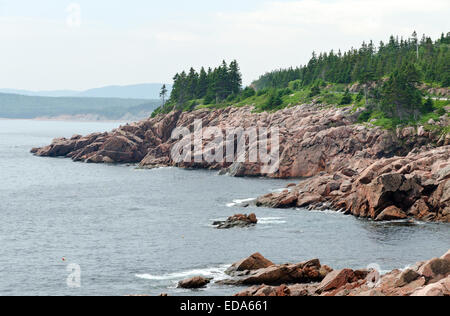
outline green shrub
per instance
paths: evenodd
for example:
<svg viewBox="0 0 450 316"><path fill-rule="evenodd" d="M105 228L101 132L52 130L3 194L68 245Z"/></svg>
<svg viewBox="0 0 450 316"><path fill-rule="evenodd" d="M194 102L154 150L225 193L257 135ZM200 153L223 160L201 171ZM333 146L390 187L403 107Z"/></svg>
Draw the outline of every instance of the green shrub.
<svg viewBox="0 0 450 316"><path fill-rule="evenodd" d="M246 87L241 93L241 100L244 100L248 98L253 97L256 93L256 92L253 88L249 87Z"/></svg>
<svg viewBox="0 0 450 316"><path fill-rule="evenodd" d="M261 96L267 94L269 90L267 89L262 89L257 91L257 96Z"/></svg>
<svg viewBox="0 0 450 316"><path fill-rule="evenodd" d="M433 101L429 96L423 104L422 109L423 114L424 113L428 113L433 111L434 109L434 103Z"/></svg>
<svg viewBox="0 0 450 316"><path fill-rule="evenodd" d="M281 95L282 96L290 95L294 92L289 88L287 88L279 90L279 92Z"/></svg>
<svg viewBox="0 0 450 316"><path fill-rule="evenodd" d="M355 100L357 103L361 102L364 98L364 94L361 90L357 95L355 99Z"/></svg>
<svg viewBox="0 0 450 316"><path fill-rule="evenodd" d="M360 114L357 121L358 121L358 123L368 122L370 120L372 113L369 111L364 111L364 112Z"/></svg>
<svg viewBox="0 0 450 316"><path fill-rule="evenodd" d="M273 110L282 105L283 104L282 97L282 91L280 90L272 89L269 93L267 100L263 105L261 108L263 110Z"/></svg>
<svg viewBox="0 0 450 316"><path fill-rule="evenodd" d="M311 88L311 93L310 91L309 97L313 97L319 95L321 92L321 90L319 86L316 85Z"/></svg>
<svg viewBox="0 0 450 316"><path fill-rule="evenodd" d="M353 100L352 96L349 91L348 89L347 89L344 94L340 102L340 105L346 105L351 104Z"/></svg>
<svg viewBox="0 0 450 316"><path fill-rule="evenodd" d="M207 104L215 104L216 102L216 95L211 91L209 91L205 97L204 99L204 103Z"/></svg>
<svg viewBox="0 0 450 316"><path fill-rule="evenodd" d="M295 91L300 90L302 86L302 84L301 80L293 80L295 81L291 81L288 85L289 88Z"/></svg>

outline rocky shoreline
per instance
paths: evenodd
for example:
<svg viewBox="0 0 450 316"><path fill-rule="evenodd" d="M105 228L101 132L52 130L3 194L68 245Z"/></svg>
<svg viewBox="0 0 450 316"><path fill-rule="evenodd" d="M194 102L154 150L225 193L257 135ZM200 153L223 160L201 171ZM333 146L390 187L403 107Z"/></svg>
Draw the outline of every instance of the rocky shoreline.
<svg viewBox="0 0 450 316"><path fill-rule="evenodd" d="M51 145L31 150L35 155L50 157L65 157L90 163L136 163L141 168L152 168L164 166L174 166L184 168L219 170L234 176L266 176L276 178L309 178L283 192L258 198L257 205L281 208L297 207L328 208L361 217L382 220L413 218L422 220L450 222L450 173L449 168L450 134L441 135L435 129L406 127L393 132L368 124L356 124L359 112L350 107L334 107L317 104L305 104L270 113L254 113L252 107L231 107L214 110L203 109L190 112L175 112L120 127L108 133L95 133L87 136L75 135L71 139L59 138L54 140ZM178 139L170 138L174 128L187 127L191 133L184 137L193 138L195 132L194 120L202 120L203 128L215 127L223 131L228 128L278 128L280 136L280 158L278 171L268 175L263 173L261 163L239 162L210 163L206 161L176 162L171 158L171 152ZM437 126L449 126L449 117L445 115L437 122L429 122ZM203 154L194 152L193 157ZM251 147L258 144L247 144Z"/></svg>
<svg viewBox="0 0 450 316"><path fill-rule="evenodd" d="M322 173L280 193L272 193L259 198L256 202L258 206L266 206L274 208L305 207L312 209L330 209L363 218L369 218L377 221L396 220L403 220L409 218L426 221L450 222L450 146L445 146L420 153L411 153L405 157L381 158L366 168L350 169L346 168L334 173Z"/></svg>
<svg viewBox="0 0 450 316"><path fill-rule="evenodd" d="M346 269L335 270L325 265L321 265L320 260L315 259L295 264L287 264L277 265L257 253L232 265L225 273L231 278L215 282L219 285L236 286L251 286L234 296L333 296L450 296L450 250L441 257L418 263L403 270L394 270L384 275L380 275L378 271L371 269L354 270ZM180 281L179 286L185 288L202 288L213 280L200 277L195 277L187 280Z"/></svg>

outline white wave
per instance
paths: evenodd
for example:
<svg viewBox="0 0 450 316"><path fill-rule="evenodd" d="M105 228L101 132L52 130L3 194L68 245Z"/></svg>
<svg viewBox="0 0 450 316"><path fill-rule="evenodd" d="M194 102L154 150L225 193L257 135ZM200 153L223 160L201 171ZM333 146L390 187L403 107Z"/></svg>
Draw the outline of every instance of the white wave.
<svg viewBox="0 0 450 316"><path fill-rule="evenodd" d="M329 209L323 210L310 210L303 208L298 208L295 210L300 211L306 211L312 213L316 213L331 214L335 214L344 215L344 212L337 211Z"/></svg>
<svg viewBox="0 0 450 316"><path fill-rule="evenodd" d="M258 224L266 225L271 224L284 224L287 222L281 217L264 217L258 219Z"/></svg>
<svg viewBox="0 0 450 316"><path fill-rule="evenodd" d="M225 273L226 269L230 267L230 265L222 265L218 267L213 267L202 269L196 269L178 272L160 275L144 274L136 274L135 276L141 279L161 281L168 280L181 280L185 279L189 277L199 276L215 278L213 279L218 280L222 280L226 278Z"/></svg>
<svg viewBox="0 0 450 316"><path fill-rule="evenodd" d="M240 205L253 202L257 199L255 198L248 198L246 199L236 199L231 203L229 203L225 206L230 207L238 206Z"/></svg>
<svg viewBox="0 0 450 316"><path fill-rule="evenodd" d="M272 188L271 193L281 193L286 191L291 192L293 191L293 188L291 187L289 188L283 188L273 189Z"/></svg>

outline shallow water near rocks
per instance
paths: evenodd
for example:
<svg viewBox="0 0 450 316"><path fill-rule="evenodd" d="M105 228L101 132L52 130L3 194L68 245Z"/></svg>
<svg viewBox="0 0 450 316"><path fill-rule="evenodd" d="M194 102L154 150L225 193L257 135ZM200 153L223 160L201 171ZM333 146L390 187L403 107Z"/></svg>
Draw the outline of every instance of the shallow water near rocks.
<svg viewBox="0 0 450 316"><path fill-rule="evenodd" d="M450 229L449 224L409 223L375 223L332 212L311 212L291 209L285 210L246 208L239 206L262 194L282 188L293 181L266 179L247 179L218 176L217 172L180 170L175 168L139 170L133 166L101 165L75 163L68 159L41 158L32 156L28 151L33 147L49 144L54 137L110 130L119 125L112 122L54 122L11 120L0 120L0 213L2 218L0 233L0 295L115 295L168 293L172 295L231 295L240 290L234 287L211 285L206 289L194 291L176 289L176 283L181 279L198 275L223 279L227 266L258 251L275 263L296 262L317 258L334 268L363 268L376 263L383 271L405 267L418 261L442 255L449 249ZM210 226L212 222L235 214L255 212L260 221L257 226L245 229L217 230ZM73 262L81 267L81 288L69 288L65 282L69 274L66 269Z"/></svg>

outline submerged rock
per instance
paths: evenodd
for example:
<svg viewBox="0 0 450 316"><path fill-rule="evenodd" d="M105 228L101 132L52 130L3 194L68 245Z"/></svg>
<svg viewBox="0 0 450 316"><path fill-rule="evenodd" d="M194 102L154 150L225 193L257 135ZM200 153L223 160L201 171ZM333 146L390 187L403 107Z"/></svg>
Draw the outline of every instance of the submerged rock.
<svg viewBox="0 0 450 316"><path fill-rule="evenodd" d="M189 289L196 289L205 287L210 283L212 279L210 279L198 276L199 277L195 277L181 281L178 283L178 287L180 288Z"/></svg>

